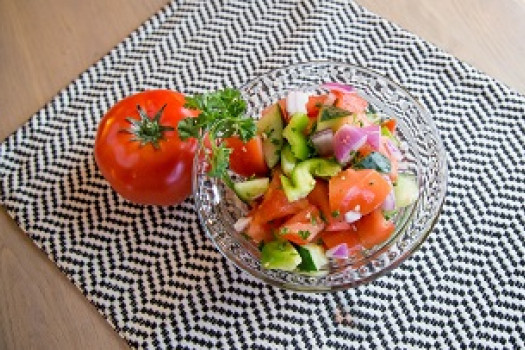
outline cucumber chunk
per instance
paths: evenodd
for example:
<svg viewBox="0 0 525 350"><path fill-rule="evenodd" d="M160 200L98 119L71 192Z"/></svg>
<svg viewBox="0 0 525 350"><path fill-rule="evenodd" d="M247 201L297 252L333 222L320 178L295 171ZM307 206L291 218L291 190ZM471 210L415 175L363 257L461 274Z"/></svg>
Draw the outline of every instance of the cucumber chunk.
<svg viewBox="0 0 525 350"><path fill-rule="evenodd" d="M297 163L297 160L293 154L291 150L291 148L289 144L285 144L282 149L281 152L281 168L283 172L286 176L291 176L291 174Z"/></svg>
<svg viewBox="0 0 525 350"><path fill-rule="evenodd" d="M271 170L279 161L281 150L283 143L283 124L280 106L276 103L266 110L259 121L257 123L257 134L261 135L264 158L267 165Z"/></svg>
<svg viewBox="0 0 525 350"><path fill-rule="evenodd" d="M287 241L276 240L264 244L261 251L261 260L262 266L266 269L276 269L288 271L294 271L301 262L301 257L293 245Z"/></svg>
<svg viewBox="0 0 525 350"><path fill-rule="evenodd" d="M400 208L405 207L411 204L416 201L419 195L419 189L416 177L414 175L406 174L402 173L398 175L398 179L394 185L395 205L396 208Z"/></svg>
<svg viewBox="0 0 525 350"><path fill-rule="evenodd" d="M334 161L321 158L312 158L299 163L295 166L289 178L281 174L281 181L283 188L288 200L291 202L305 197L314 189L316 182L313 176L322 177L329 177L334 176L341 171L341 166Z"/></svg>
<svg viewBox="0 0 525 350"><path fill-rule="evenodd" d="M236 183L234 183L234 190L238 197L243 201L248 202L253 200L261 196L268 190L270 181L269 178L259 178Z"/></svg>
<svg viewBox="0 0 525 350"><path fill-rule="evenodd" d="M325 252L322 246L311 243L306 244L297 248L302 260L298 267L299 270L308 272L313 271L318 271L328 264L328 260L325 255Z"/></svg>
<svg viewBox="0 0 525 350"><path fill-rule="evenodd" d="M305 160L308 156L310 152L309 151L308 142L306 136L304 135L304 131L308 125L309 121L307 114L294 114L291 119L288 125L284 128L283 133L283 137L287 140L291 147L291 151L296 158L300 160Z"/></svg>
<svg viewBox="0 0 525 350"><path fill-rule="evenodd" d="M328 128L332 128L342 120L340 119L347 117L352 114L348 111L334 106L323 106L320 110L317 123L317 130L323 130Z"/></svg>
<svg viewBox="0 0 525 350"><path fill-rule="evenodd" d="M388 174L391 170L391 164L389 159L382 154L374 151L362 159L354 165L354 168L359 169L372 169L378 171L378 172Z"/></svg>

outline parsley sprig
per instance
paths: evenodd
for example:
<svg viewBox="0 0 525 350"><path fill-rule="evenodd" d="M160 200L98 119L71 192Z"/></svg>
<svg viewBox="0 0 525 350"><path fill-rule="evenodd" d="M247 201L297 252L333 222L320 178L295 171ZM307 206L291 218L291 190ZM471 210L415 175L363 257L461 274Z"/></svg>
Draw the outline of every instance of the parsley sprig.
<svg viewBox="0 0 525 350"><path fill-rule="evenodd" d="M228 88L221 90L187 97L185 107L189 109L199 110L200 112L196 118L190 117L181 120L178 125L178 133L182 140L192 137L197 138L201 146L204 139L208 136L211 146L211 152L206 155L211 167L207 175L222 179L229 187L233 187L233 183L228 173L229 163L229 157L232 150L223 143L223 139L233 136L237 136L245 143L254 136L256 132L256 126L254 120L245 116L246 108L246 103L242 98L240 91L235 89Z"/></svg>

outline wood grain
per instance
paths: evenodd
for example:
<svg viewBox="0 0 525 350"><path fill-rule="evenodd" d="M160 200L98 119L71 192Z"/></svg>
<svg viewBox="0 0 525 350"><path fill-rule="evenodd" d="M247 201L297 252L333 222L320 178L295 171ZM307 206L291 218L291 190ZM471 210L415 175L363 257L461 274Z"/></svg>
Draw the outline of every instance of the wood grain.
<svg viewBox="0 0 525 350"><path fill-rule="evenodd" d="M167 2L166 0L102 0L80 1L57 0L41 1L19 0L0 0L0 139L4 139L71 81L106 53ZM110 349L127 348L127 344L121 339L83 296L15 224L2 207L0 211L0 349ZM522 63L525 55L525 0L398 0L394 1L372 0L357 0L360 4L422 37L521 92L525 94L525 67Z"/></svg>

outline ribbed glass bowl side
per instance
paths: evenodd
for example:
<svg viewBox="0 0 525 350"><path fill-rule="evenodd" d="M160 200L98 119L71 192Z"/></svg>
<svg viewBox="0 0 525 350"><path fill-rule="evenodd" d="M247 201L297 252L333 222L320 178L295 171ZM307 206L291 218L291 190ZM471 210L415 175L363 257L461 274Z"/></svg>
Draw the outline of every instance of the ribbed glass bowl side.
<svg viewBox="0 0 525 350"><path fill-rule="evenodd" d="M377 112L397 118L398 136L401 140L404 158L402 171L416 175L419 187L419 198L414 204L402 210L394 218L396 231L388 242L370 251L364 251L361 256L342 262L333 261L324 275L317 276L281 271L263 269L259 261L260 254L256 246L234 230L233 225L248 209L221 181L207 177L202 155L205 150L201 149L195 158L193 190L195 203L200 220L205 231L221 253L241 269L270 284L289 289L305 291L332 291L350 288L374 279L398 265L420 246L430 232L440 212L446 191L447 175L446 155L437 130L429 114L408 92L385 77L367 69L353 65L330 62L310 62L273 70L253 80L240 89L248 105L248 115L257 118L264 108L284 97L292 90L322 92L321 85L326 82L339 82L354 86L360 95L367 99Z"/></svg>

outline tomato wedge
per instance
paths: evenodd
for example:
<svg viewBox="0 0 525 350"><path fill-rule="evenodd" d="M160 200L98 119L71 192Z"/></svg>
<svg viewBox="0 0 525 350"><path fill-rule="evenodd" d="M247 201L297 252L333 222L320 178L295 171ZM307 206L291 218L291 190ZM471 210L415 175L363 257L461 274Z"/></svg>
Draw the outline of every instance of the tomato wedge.
<svg viewBox="0 0 525 350"><path fill-rule="evenodd" d="M370 249L376 245L380 244L386 241L395 230L395 226L393 222L385 219L381 209L377 209L368 214L355 223L356 232L363 247Z"/></svg>
<svg viewBox="0 0 525 350"><path fill-rule="evenodd" d="M332 212L330 208L329 197L329 189L328 182L318 179L314 188L308 195L307 198L309 202L317 207L320 211L326 224L325 231L331 231L346 230L350 228L350 224L344 221L344 217L337 213Z"/></svg>
<svg viewBox="0 0 525 350"><path fill-rule="evenodd" d="M330 211L337 212L342 215L349 211L355 211L359 212L363 215L370 213L381 205L391 190L390 184L381 174L374 170L370 169L355 170L350 168L341 172L337 175L331 178L329 182L329 195Z"/></svg>
<svg viewBox="0 0 525 350"><path fill-rule="evenodd" d="M320 235L321 239L327 248L330 249L340 244L346 243L349 249L349 250L361 248L361 243L358 234L351 228L346 230L332 231L325 231Z"/></svg>
<svg viewBox="0 0 525 350"><path fill-rule="evenodd" d="M313 240L318 233L322 231L325 225L320 215L318 208L311 204L286 221L280 228L278 232L279 236L296 244L303 245Z"/></svg>
<svg viewBox="0 0 525 350"><path fill-rule="evenodd" d="M397 124L397 123L396 119L388 119L384 121L381 124L382 127L386 127L389 131L390 133L394 134Z"/></svg>
<svg viewBox="0 0 525 350"><path fill-rule="evenodd" d="M326 100L328 95L324 94L325 95L316 95L310 96L306 105L307 115L311 118L317 118L319 113L320 107L324 104Z"/></svg>
<svg viewBox="0 0 525 350"><path fill-rule="evenodd" d="M353 113L361 113L365 112L368 105L368 103L364 98L360 97L357 93L353 92L348 93L348 92L345 93L335 90L331 92L336 96L336 101L335 106L349 111Z"/></svg>
<svg viewBox="0 0 525 350"><path fill-rule="evenodd" d="M230 169L239 175L247 177L254 176L263 176L267 174L269 170L265 162L261 139L258 135L252 138L252 139L245 143L239 137L232 137L224 139L224 141L227 147L232 149L232 153L230 155Z"/></svg>

